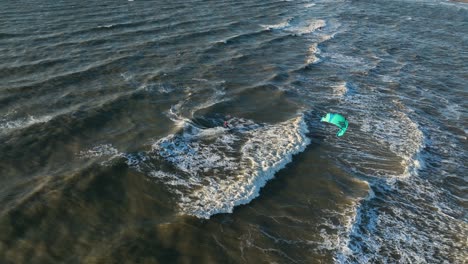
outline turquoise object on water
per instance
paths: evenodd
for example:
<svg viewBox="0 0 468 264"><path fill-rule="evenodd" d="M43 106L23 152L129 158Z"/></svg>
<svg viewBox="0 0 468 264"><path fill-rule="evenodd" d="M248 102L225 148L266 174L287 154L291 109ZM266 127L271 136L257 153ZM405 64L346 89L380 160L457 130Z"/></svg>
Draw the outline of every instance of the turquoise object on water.
<svg viewBox="0 0 468 264"><path fill-rule="evenodd" d="M327 113L326 116L325 116L321 118L321 122L325 122L333 124L339 127L341 129L337 132L337 136L340 137L344 135L348 127L348 122L345 117L340 114L332 113Z"/></svg>

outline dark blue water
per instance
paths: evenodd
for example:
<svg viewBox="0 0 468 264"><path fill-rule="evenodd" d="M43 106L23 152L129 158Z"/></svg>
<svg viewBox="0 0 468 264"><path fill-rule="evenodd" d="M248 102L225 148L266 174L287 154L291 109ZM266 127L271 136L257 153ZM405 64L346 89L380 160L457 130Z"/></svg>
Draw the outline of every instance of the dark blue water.
<svg viewBox="0 0 468 264"><path fill-rule="evenodd" d="M421 263L465 263L467 243L467 160L468 6L464 3L428 0L414 1L154 1L5 1L0 12L0 263ZM335 137L336 128L319 122L321 116L330 111L346 115L351 125L343 138Z"/></svg>

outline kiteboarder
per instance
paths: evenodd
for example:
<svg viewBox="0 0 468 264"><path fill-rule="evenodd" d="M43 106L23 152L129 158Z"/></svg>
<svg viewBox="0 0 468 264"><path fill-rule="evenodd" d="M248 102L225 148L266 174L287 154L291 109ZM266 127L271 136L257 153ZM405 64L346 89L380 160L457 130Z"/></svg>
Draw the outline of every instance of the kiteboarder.
<svg viewBox="0 0 468 264"><path fill-rule="evenodd" d="M231 119L231 115L226 115L225 118L225 122L224 120L223 127L226 128L230 128L228 120Z"/></svg>

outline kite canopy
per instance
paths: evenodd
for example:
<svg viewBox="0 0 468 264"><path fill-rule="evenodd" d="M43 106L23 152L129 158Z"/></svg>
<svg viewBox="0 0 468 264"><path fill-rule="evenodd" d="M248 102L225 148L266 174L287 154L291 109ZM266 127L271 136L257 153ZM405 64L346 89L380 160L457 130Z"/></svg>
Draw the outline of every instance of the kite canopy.
<svg viewBox="0 0 468 264"><path fill-rule="evenodd" d="M325 116L321 118L321 122L325 122L333 124L339 127L341 129L337 132L337 136L340 137L344 135L348 127L348 122L345 117L340 114L332 113L327 113L326 116Z"/></svg>

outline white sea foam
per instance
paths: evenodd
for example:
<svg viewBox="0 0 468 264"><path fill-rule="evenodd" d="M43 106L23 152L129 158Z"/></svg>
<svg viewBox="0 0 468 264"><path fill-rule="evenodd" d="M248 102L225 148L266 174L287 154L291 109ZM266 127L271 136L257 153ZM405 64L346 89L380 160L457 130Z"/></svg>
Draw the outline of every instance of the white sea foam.
<svg viewBox="0 0 468 264"><path fill-rule="evenodd" d="M391 193L384 191L385 202L381 203L371 197L362 203L358 209L356 219L349 235L349 243L337 254L336 259L338 263L358 263L377 262L382 259L393 260L396 253L400 262L409 263L463 263L463 252L466 247L466 241L458 241L451 238L453 236L467 237L467 225L462 221L444 213L445 209L440 206L439 198L443 196L440 191L430 184L417 178L410 178L401 188L393 188ZM382 182L372 187L378 189L385 188L386 183ZM441 256L454 256L450 261Z"/></svg>
<svg viewBox="0 0 468 264"><path fill-rule="evenodd" d="M164 183L180 197L179 202L181 213L193 215L202 218L208 218L214 214L231 212L235 206L247 203L259 195L259 191L273 175L291 161L293 155L303 151L310 141L305 135L308 131L303 116L301 115L290 120L277 124L258 124L250 120L239 118L233 118L229 119L230 129L219 127L200 129L189 123L182 127L179 132L169 135L154 142L150 151L144 153L132 154L123 153L110 144L98 145L86 151L81 151L80 156L84 158L93 158L108 157L102 164L107 164L111 160L117 158L124 158L129 166L139 171L157 179ZM174 166L175 172L168 172L161 169L157 160L163 160Z"/></svg>
<svg viewBox="0 0 468 264"><path fill-rule="evenodd" d="M146 80L142 83L138 85L135 81L133 85L137 85L137 89L152 93L155 92L162 94L167 94L171 93L176 90L174 89L176 88L171 85L166 83L156 82Z"/></svg>
<svg viewBox="0 0 468 264"><path fill-rule="evenodd" d="M326 26L326 22L325 21L321 19L296 23L297 24L291 23L293 19L288 19L277 24L267 25L262 25L262 27L268 30L283 30L287 32L289 32L295 35L299 36L312 33Z"/></svg>
<svg viewBox="0 0 468 264"><path fill-rule="evenodd" d="M372 69L376 67L377 63L377 61L370 61L363 58L354 56L346 55L338 53L325 53L321 56L325 57L330 60L331 63L335 64L339 67L349 68L351 71L356 72L368 72Z"/></svg>
<svg viewBox="0 0 468 264"><path fill-rule="evenodd" d="M317 56L320 52L320 50L317 45L317 43L315 43L311 45L310 46L307 53L306 62L308 64L314 64L319 62L320 60Z"/></svg>
<svg viewBox="0 0 468 264"><path fill-rule="evenodd" d="M416 170L420 168L421 162L416 158L418 153L422 149L424 141L423 135L417 124L410 119L406 113L395 110L387 113L387 118L381 120L371 119L366 119L362 121L361 131L371 134L373 138L379 142L384 146L386 146L401 159L401 164L405 172L398 177L409 177L411 170Z"/></svg>
<svg viewBox="0 0 468 264"><path fill-rule="evenodd" d="M167 184L173 186L183 186L188 188L193 186L193 185L197 183L190 183L185 180L176 174L169 173L158 170L154 170L149 173L151 177L157 178L162 180ZM179 190L178 194L182 195L183 194Z"/></svg>
<svg viewBox="0 0 468 264"><path fill-rule="evenodd" d="M186 87L184 92L186 95L185 99L180 101L176 104L172 106L170 110L166 113L168 117L180 127L190 123L189 118L184 117L186 116L193 117L194 113L202 109L208 108L216 104L227 100L226 93L224 85L226 81L222 80L220 81L213 82L214 85L206 88L199 88L195 90L190 87ZM202 92L207 90L210 91L209 96L204 96ZM193 104L194 101L198 101L200 103Z"/></svg>
<svg viewBox="0 0 468 264"><path fill-rule="evenodd" d="M342 82L334 86L332 86L333 91L333 95L340 97L341 97L345 96L348 91L347 83L346 82Z"/></svg>
<svg viewBox="0 0 468 264"><path fill-rule="evenodd" d="M128 72L123 72L125 73L121 73L120 75L124 80L128 82L132 80L133 79L133 75L132 74Z"/></svg>
<svg viewBox="0 0 468 264"><path fill-rule="evenodd" d="M166 113L167 117L175 123L176 127L176 129L180 129L180 128L185 126L189 121L189 120L183 117L178 113L181 106L181 102L177 104L172 106L171 107Z"/></svg>
<svg viewBox="0 0 468 264"><path fill-rule="evenodd" d="M451 119L460 120L461 115L462 116L461 112L463 111L461 106L455 103L447 102L446 106L445 111L442 111L441 114L448 119Z"/></svg>
<svg viewBox="0 0 468 264"><path fill-rule="evenodd" d="M13 119L13 120L8 116L6 116L2 118L0 118L0 134L10 132L14 130L21 129L28 127L35 124L41 123L45 123L49 121L54 117L50 115L46 115L44 116L37 117L33 116L30 116L22 118Z"/></svg>
<svg viewBox="0 0 468 264"><path fill-rule="evenodd" d="M320 19L319 20L315 20L307 22L296 24L298 25L293 25L289 27L288 27L284 29L291 32L295 35L300 36L307 34L310 34L326 26L326 22L324 20Z"/></svg>
<svg viewBox="0 0 468 264"><path fill-rule="evenodd" d="M209 218L212 214L232 212L235 206L247 203L258 196L259 191L274 174L292 160L292 155L303 151L310 141L305 135L307 129L302 116L276 125L260 125L244 120L232 120L239 123L238 135L230 135L218 136L215 142L204 143L201 137L218 133L220 130L188 135L171 135L156 142L153 146L153 151L174 165L179 170L189 175L194 182L201 183L197 188L192 188L179 203L182 212L203 218ZM234 145L242 143L240 149Z"/></svg>
<svg viewBox="0 0 468 264"><path fill-rule="evenodd" d="M397 181L410 181L424 165L420 153L425 144L423 131L412 117L413 112L398 101L380 97L377 92L369 93L367 90L365 95L360 94L361 87L354 87L351 94L349 90L349 84L344 81L333 87L332 93L341 99L340 109L352 109L353 113L350 117L350 124L357 124L359 137L366 140L362 142L354 139L353 126L348 132L348 136L335 143L340 149L340 158L351 170L367 177L369 184L369 193L366 199L356 201L352 204L336 213L343 214L343 222L338 225L331 223L322 235L324 243L321 247L336 252L335 259L338 263L361 263L374 262L382 258L375 257L387 243L383 241L375 241L359 242L364 240L385 237L391 234L382 234L377 231L384 217L378 207L368 205L377 201L376 196L381 196L383 192L397 188ZM404 261L419 261L414 257L405 257ZM401 219L397 218L388 223L393 225ZM394 243L404 244L399 239L395 237ZM375 188L379 188L379 195L374 194ZM334 232L326 230L335 230Z"/></svg>
<svg viewBox="0 0 468 264"><path fill-rule="evenodd" d="M103 145L98 145L88 150L80 152L80 156L85 157L96 157L109 156L114 157L123 155L120 151L110 144L101 144Z"/></svg>
<svg viewBox="0 0 468 264"><path fill-rule="evenodd" d="M101 165L105 165L110 164L113 159L118 158L126 158L127 155L125 153L121 152L111 144L100 144L102 145L97 145L88 150L80 151L78 154L79 157L85 159L90 159L103 158L101 162ZM130 158L126 160L128 165L133 164Z"/></svg>
<svg viewBox="0 0 468 264"><path fill-rule="evenodd" d="M143 153L132 153L130 154L119 151L118 149L111 144L101 144L93 147L87 150L81 151L78 154L79 157L85 159L89 159L102 158L101 165L106 165L111 164L114 159L118 158L122 158L128 166L133 167L139 170L140 168L140 164L148 160L148 157Z"/></svg>
<svg viewBox="0 0 468 264"><path fill-rule="evenodd" d="M284 29L290 26L290 20L292 19L288 19L286 20L281 22L277 24L267 25L260 25L264 28L268 30L275 30Z"/></svg>
<svg viewBox="0 0 468 264"><path fill-rule="evenodd" d="M400 78L392 76L387 75L383 75L381 79L382 79L383 82L392 83L398 83L400 79Z"/></svg>
<svg viewBox="0 0 468 264"><path fill-rule="evenodd" d="M353 154L345 154L341 156L360 173L369 178L370 192L367 198L354 205L355 216L349 227L336 237L323 234L333 241L325 244L325 248L334 243L339 245L334 260L339 263L367 263L396 260L407 263L436 263L463 262L461 258L463 249L467 246L461 241L454 241L450 236L466 237L466 223L452 216L464 214L443 197L450 197L444 191L418 176L421 170L425 170L424 159L421 153L426 143L423 131L415 120L416 114L399 101L353 94L344 96L343 104L352 109L360 130L360 136L367 139L366 146L352 143ZM453 157L464 156L460 153L456 154L457 148L449 144L450 139L446 138L444 144L431 142L431 149L452 153ZM431 131L431 138L439 137L444 139L444 133L440 131ZM440 256L455 256L452 260L445 259ZM399 163L392 162L399 159ZM448 159L453 163L453 158Z"/></svg>
<svg viewBox="0 0 468 264"><path fill-rule="evenodd" d="M111 28L115 26L115 24L110 24L108 25L98 26L98 28Z"/></svg>
<svg viewBox="0 0 468 264"><path fill-rule="evenodd" d="M236 169L237 167L236 163L230 158L225 156L221 149L218 149L223 145L219 142L215 142L211 144L205 144L199 140L203 136L198 133L194 134L192 130L190 134L174 134L159 140L153 144L153 151L166 160L173 164L178 170L194 177L221 169Z"/></svg>

